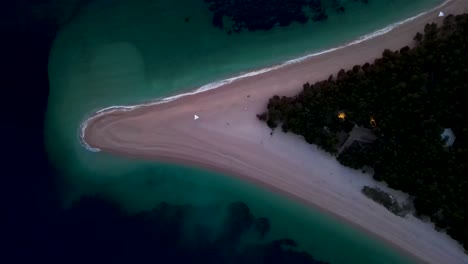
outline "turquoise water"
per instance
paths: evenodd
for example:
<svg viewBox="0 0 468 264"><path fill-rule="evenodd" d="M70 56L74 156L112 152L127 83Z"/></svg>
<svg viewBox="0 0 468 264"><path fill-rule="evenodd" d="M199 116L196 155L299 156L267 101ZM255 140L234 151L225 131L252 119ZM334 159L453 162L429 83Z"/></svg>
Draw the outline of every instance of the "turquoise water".
<svg viewBox="0 0 468 264"><path fill-rule="evenodd" d="M225 175L192 168L166 164L123 159L105 154L86 151L79 143L78 136L80 123L92 112L106 106L132 104L184 92L214 81L342 44L437 5L440 0L371 0L368 5L345 1L346 13L339 15L329 12L329 21L281 28L266 32L248 32L230 35L211 27L211 15L202 0L166 1L103 1L94 1L60 31L52 50L49 67L51 85L46 122L46 144L50 158L59 171L64 175L61 188L65 205L84 193L99 193L107 195L134 211L150 208L160 201L206 205L222 205L239 200L245 201L256 215L270 218L273 228L271 237L290 236L317 258L337 263L403 263L408 261L374 240L318 212L305 208L301 205L260 188ZM184 17L190 17L190 22L184 23Z"/></svg>

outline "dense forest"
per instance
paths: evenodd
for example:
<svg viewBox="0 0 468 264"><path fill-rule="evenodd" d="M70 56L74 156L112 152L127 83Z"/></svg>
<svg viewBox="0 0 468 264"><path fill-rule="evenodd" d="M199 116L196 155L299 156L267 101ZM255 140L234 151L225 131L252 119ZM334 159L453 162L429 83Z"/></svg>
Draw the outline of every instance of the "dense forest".
<svg viewBox="0 0 468 264"><path fill-rule="evenodd" d="M202 221L195 221L195 216L203 215L208 223L213 223L218 211L211 208L203 208L186 205L159 204L153 210L130 214L102 197L84 197L69 208L63 208L59 186L63 177L49 162L44 146L44 119L49 88L48 77L48 59L53 40L61 26L72 20L85 1L17 0L2 2L0 10L2 23L2 43L5 47L2 59L2 86L5 100L2 105L6 111L3 120L4 129L0 129L1 137L5 139L2 143L3 150L0 195L1 221L0 228L0 263L214 263L322 263L296 248L295 242L289 239L267 240L270 224L267 218L254 217L246 205L238 202L221 209L224 213L218 234L212 232L216 230ZM249 235L256 239L256 244L247 244L242 241ZM194 235L190 243L186 243L188 226ZM72 11L65 17L62 7Z"/></svg>
<svg viewBox="0 0 468 264"><path fill-rule="evenodd" d="M336 75L314 84L304 83L303 91L293 97L274 96L269 100L267 112L257 115L273 129L280 124L284 132L290 131L303 136L308 143L315 144L336 156L342 164L357 169L368 167L374 168L374 179L386 182L392 188L404 191L414 197L414 205L418 215L429 216L437 228L444 230L468 250L468 78L468 14L454 16L449 14L440 26L434 23L426 25L423 33L418 33L414 39L414 48L404 47L397 51L385 50L380 58L371 63L356 65L350 70L341 69ZM355 126L371 129L377 140L372 143L357 143L338 154L340 136L350 131ZM456 137L454 145L446 145L446 139L441 136L448 127Z"/></svg>
<svg viewBox="0 0 468 264"><path fill-rule="evenodd" d="M209 5L209 9L213 14L212 24L216 27L224 30L228 33L237 32L244 30L252 31L263 30L269 30L276 26L288 26L294 22L304 24L310 21L321 21L325 20L329 17L326 12L330 9L335 12L341 13L345 12L345 8L340 1L336 0L327 1L321 0L296 0L292 1L274 0L204 0ZM368 0L353 0L356 2L368 3Z"/></svg>

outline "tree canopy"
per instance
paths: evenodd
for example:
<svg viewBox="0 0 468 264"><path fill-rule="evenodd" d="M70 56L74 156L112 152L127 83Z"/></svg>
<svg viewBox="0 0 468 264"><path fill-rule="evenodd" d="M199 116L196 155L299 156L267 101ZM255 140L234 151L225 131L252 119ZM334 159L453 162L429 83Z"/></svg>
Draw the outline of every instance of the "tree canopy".
<svg viewBox="0 0 468 264"><path fill-rule="evenodd" d="M289 131L303 136L307 142L315 144L334 155L338 154L338 133L348 132L350 127L356 125L371 129L378 139L372 144L354 144L336 157L343 165L358 169L367 166L374 168L374 179L388 183L390 187L406 192L415 198L414 205L418 214L429 216L438 228L442 229L468 249L468 157L468 83L468 14L454 16L446 16L441 27L434 23L426 25L423 32L416 35L414 49L407 46L395 51L385 50L380 58L371 63L356 65L350 70L341 69L336 75L314 84L305 83L302 92L292 97L273 96L269 101L266 112L258 115L259 119L264 121L273 129L280 125L285 132ZM444 146L444 140L441 135L445 128L451 128L457 138L452 146Z"/></svg>

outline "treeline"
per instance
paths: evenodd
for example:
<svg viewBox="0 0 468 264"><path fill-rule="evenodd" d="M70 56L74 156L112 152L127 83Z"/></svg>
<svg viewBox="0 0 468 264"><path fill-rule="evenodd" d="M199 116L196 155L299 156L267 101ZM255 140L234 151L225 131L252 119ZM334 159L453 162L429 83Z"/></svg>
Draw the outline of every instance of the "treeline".
<svg viewBox="0 0 468 264"><path fill-rule="evenodd" d="M40 259L49 263L86 263L217 263L284 263L317 264L326 263L317 260L307 253L298 249L295 241L288 239L271 240L266 237L271 227L270 221L264 217L255 217L244 202L236 202L229 204L226 208L204 207L189 205L176 205L161 203L151 210L133 214L128 213L115 204L99 197L84 197L70 208L56 215L54 226L40 241L31 241L28 245L17 246L24 254L15 258L20 262L29 258ZM10 245L16 241L9 241ZM39 256L34 253L39 252Z"/></svg>
<svg viewBox="0 0 468 264"><path fill-rule="evenodd" d="M331 154L338 154L339 135L350 131L354 125L369 128L379 138L372 144L354 144L336 157L343 165L358 169L367 166L374 168L376 180L387 182L390 187L407 192L415 198L414 205L418 214L429 216L438 228L442 229L468 249L468 88L468 14L455 16L451 15L445 17L442 25L426 24L424 32L415 35L415 48L404 47L398 51L385 50L381 58L376 59L372 64L357 65L349 70L340 70L336 76L331 76L326 80L313 84L305 83L302 92L293 97L284 97L274 96L269 100L267 112L258 115L259 119L263 120L273 129L280 124L284 132L290 131L303 136L308 143L315 144ZM445 128L451 128L456 137L454 145L446 147L441 135Z"/></svg>
<svg viewBox="0 0 468 264"><path fill-rule="evenodd" d="M276 26L288 26L294 22L304 24L311 20L314 21L322 21L328 18L323 2L328 2L323 0L231 0L204 0L209 5L209 9L213 14L212 24L216 27L224 30L228 33L237 32L244 30L252 31L263 30L269 30ZM345 8L339 0L330 0L329 7L336 12L341 13L345 12ZM367 3L369 0L353 0L357 2Z"/></svg>

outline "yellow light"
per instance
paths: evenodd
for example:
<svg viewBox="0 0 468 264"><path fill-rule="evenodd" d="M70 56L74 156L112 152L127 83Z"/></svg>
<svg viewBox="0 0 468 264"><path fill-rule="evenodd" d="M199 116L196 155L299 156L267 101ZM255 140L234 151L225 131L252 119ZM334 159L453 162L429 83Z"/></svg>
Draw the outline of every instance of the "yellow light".
<svg viewBox="0 0 468 264"><path fill-rule="evenodd" d="M346 116L347 115L343 112L341 112L338 114L338 118L344 120Z"/></svg>
<svg viewBox="0 0 468 264"><path fill-rule="evenodd" d="M370 119L370 124L373 128L374 127L376 126L376 122L374 118L374 117L371 116Z"/></svg>

